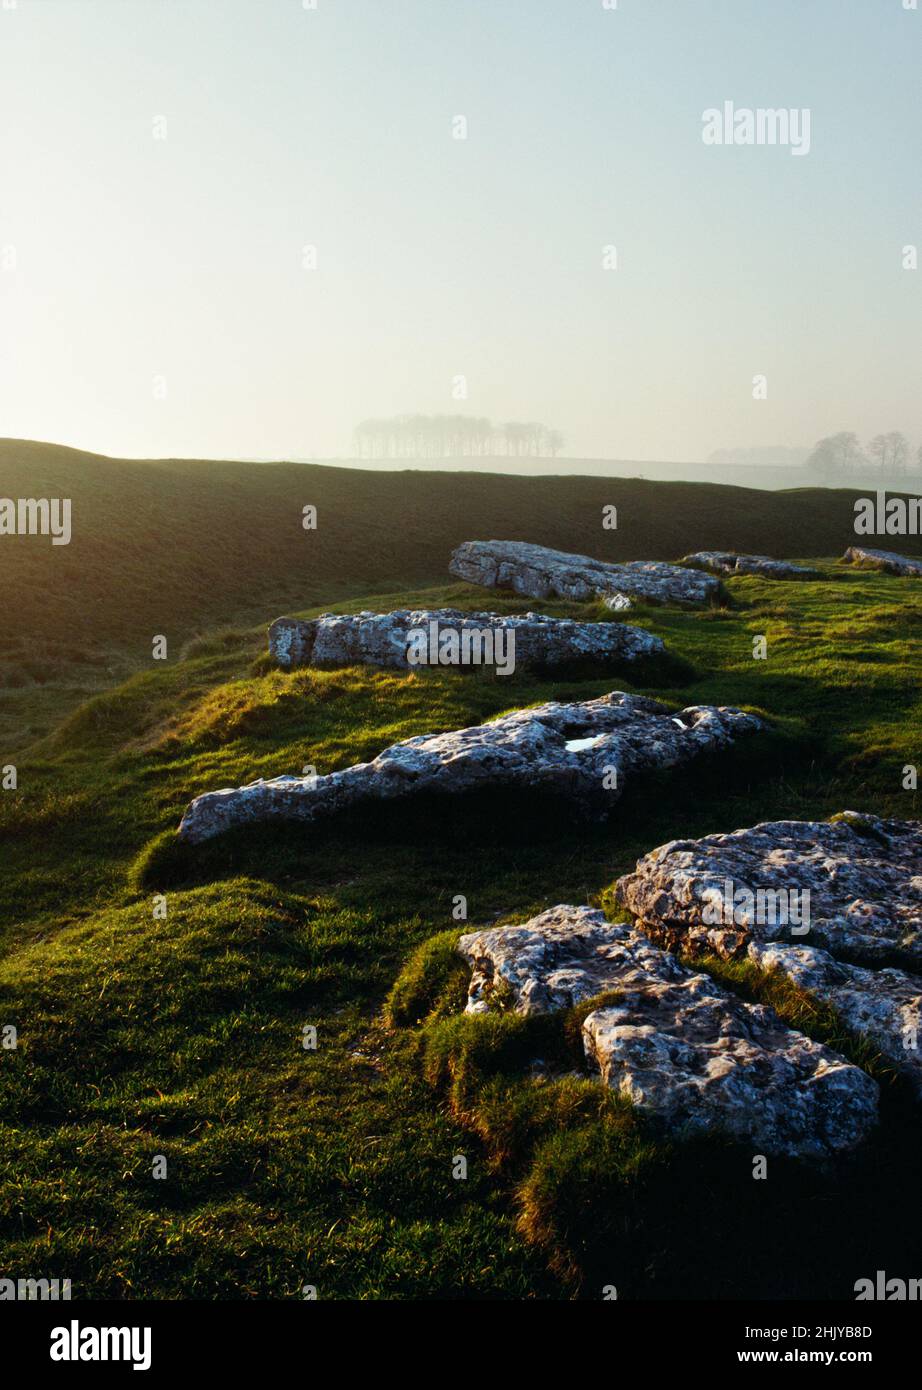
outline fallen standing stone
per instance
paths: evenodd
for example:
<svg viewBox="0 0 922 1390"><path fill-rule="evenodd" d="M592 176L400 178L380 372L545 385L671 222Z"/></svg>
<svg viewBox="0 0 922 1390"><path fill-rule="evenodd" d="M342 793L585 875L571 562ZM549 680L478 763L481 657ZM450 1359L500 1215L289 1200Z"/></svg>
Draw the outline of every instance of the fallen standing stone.
<svg viewBox="0 0 922 1390"><path fill-rule="evenodd" d="M873 568L892 574L909 577L922 577L922 560L914 559L890 551L859 546L851 546L845 551L843 562L869 568Z"/></svg>
<svg viewBox="0 0 922 1390"><path fill-rule="evenodd" d="M477 633L488 634L491 654L508 651L511 633L514 664L552 666L582 660L601 662L616 660L628 662L665 652L663 640L637 627L615 622L586 622L556 618L532 612L511 616L444 608L432 610L398 610L383 614L364 611L354 615L325 614L311 621L280 617L269 627L269 650L274 659L285 669L314 665L368 664L408 670L421 663L411 659L413 652L409 633L425 633L427 649L432 646L433 626L437 635L458 633L458 655L463 657L464 645L479 658L472 662L459 659L438 662L443 665L487 664L481 658L487 642L477 640Z"/></svg>
<svg viewBox="0 0 922 1390"><path fill-rule="evenodd" d="M922 968L922 824L847 813L834 822L776 822L698 840L670 842L640 859L635 872L618 880L615 898L634 914L637 927L660 943L695 954L711 951L726 959L746 957L765 970L779 970L795 985L834 1008L848 1029L874 1043L884 1058L922 1094L919 1036L922 1031L922 977L891 965L894 958L908 962L911 971Z"/></svg>
<svg viewBox="0 0 922 1390"><path fill-rule="evenodd" d="M508 588L524 596L541 599L552 597L575 600L602 598L614 609L629 607L632 599L702 605L719 592L719 580L703 572L661 562L635 561L616 564L519 541L466 541L453 552L449 566L452 574L470 583L492 588Z"/></svg>
<svg viewBox="0 0 922 1390"><path fill-rule="evenodd" d="M677 766L705 752L729 749L740 736L758 731L764 726L759 718L734 709L695 705L673 714L662 703L640 696L614 692L594 700L571 704L552 703L515 711L490 723L444 733L421 735L393 745L372 761L319 777L284 776L200 795L188 806L179 828L180 838L197 843L238 825L277 819L312 822L360 803L429 794L461 794L478 789L516 789L528 793L550 793L565 799L583 816L601 818L620 797L626 783L645 770Z"/></svg>
<svg viewBox="0 0 922 1390"><path fill-rule="evenodd" d="M586 1059L604 1083L675 1130L691 1134L716 1131L753 1143L765 1153L819 1157L852 1147L863 1139L876 1121L878 1088L870 1077L830 1049L786 1027L770 1007L743 1003L704 974L694 974L636 930L607 922L601 912L585 907L557 906L519 927L501 927L462 936L458 949L473 969L467 1011L478 1014L495 1006L531 1015L565 1008L611 991L617 999L589 1013L581 1026Z"/></svg>
<svg viewBox="0 0 922 1390"><path fill-rule="evenodd" d="M761 577L781 580L816 577L817 572L810 568L760 555L749 555L723 551L700 551L683 557L679 564L706 569L712 573L725 577L740 575L756 575Z"/></svg>
<svg viewBox="0 0 922 1390"><path fill-rule="evenodd" d="M641 922L657 931L671 943L731 954L751 937L763 941L787 939L824 948L836 957L843 955L885 964L897 957L922 964L922 824L847 812L834 821L779 821L701 839L671 841L639 859L635 872L618 879L615 896ZM808 931L798 919L805 893L809 894Z"/></svg>

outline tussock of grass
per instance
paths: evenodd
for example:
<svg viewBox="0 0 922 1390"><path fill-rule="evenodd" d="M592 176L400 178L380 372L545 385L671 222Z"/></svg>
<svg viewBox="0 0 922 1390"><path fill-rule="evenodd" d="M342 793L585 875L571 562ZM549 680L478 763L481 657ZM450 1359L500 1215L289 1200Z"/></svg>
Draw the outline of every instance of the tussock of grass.
<svg viewBox="0 0 922 1390"><path fill-rule="evenodd" d="M185 884L196 877L198 867L195 851L171 828L161 832L144 847L129 867L127 874L127 883L130 890L137 895L146 891L162 891Z"/></svg>
<svg viewBox="0 0 922 1390"><path fill-rule="evenodd" d="M552 1266L573 1289L583 1288L591 1296L602 1297L602 1288L586 1289L588 1271L597 1261L599 1248L614 1251L614 1276L607 1279L622 1294L635 1292L639 1249L644 1232L645 1192L654 1176L668 1164L672 1147L644 1136L631 1110L603 1091L601 1095L584 1095L584 1110L596 1105L597 1118L580 1124L576 1115L560 1129L549 1132L536 1149L532 1163L518 1190L520 1229L529 1241L546 1252ZM601 1088L581 1082L584 1092Z"/></svg>
<svg viewBox="0 0 922 1390"><path fill-rule="evenodd" d="M391 1027L415 1026L424 1020L456 1012L464 1006L470 972L456 950L461 931L450 930L429 938L414 951L392 987L385 1004L385 1019Z"/></svg>

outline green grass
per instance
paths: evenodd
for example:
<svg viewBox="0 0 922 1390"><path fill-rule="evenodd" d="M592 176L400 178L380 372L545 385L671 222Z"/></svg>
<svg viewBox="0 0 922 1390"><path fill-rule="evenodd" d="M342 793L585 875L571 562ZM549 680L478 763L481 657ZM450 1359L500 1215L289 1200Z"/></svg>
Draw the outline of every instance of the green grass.
<svg viewBox="0 0 922 1390"><path fill-rule="evenodd" d="M678 705L717 701L769 712L774 731L733 755L630 789L607 825L587 828L546 807L432 806L357 817L316 830L264 827L189 850L173 834L187 800L205 790L314 765L322 773L374 755L399 737L476 722L532 701L587 698L632 684L623 675L557 678L343 670L286 674L266 668L263 629L232 624L84 702L17 760L19 789L0 793L1 1023L18 1027L19 1048L0 1052L2 1274L12 1277L71 1276L76 1297L295 1297L309 1283L324 1297L595 1297L610 1282L625 1296L849 1296L855 1279L877 1268L910 1269L918 1233L912 1187L914 1123L887 1077L884 1125L870 1146L826 1172L773 1163L768 1184L751 1181L751 1155L717 1141L692 1146L664 1140L622 1103L579 1075L572 1021L459 1020L465 974L451 948L459 930L526 916L559 901L609 903L612 880L655 844L781 817L826 816L844 809L918 816L917 794L902 790L902 765L919 760L922 591L910 581L828 565L817 582L729 581L730 607L694 612L639 607L631 619L662 635L682 665L643 689ZM456 585L350 598L343 608L424 602L482 607L483 593ZM574 1076L532 1075L528 1065L537 1035L547 1056L571 1060ZM837 1026L778 996L804 1027ZM752 637L768 636L768 660L752 660ZM468 897L468 922L451 917L457 893ZM305 1024L318 1028L317 1051L302 1048ZM151 1176L157 1154L168 1158L167 1180ZM467 1180L452 1177L456 1155L468 1158ZM157 893L166 894L167 918L153 915ZM755 998L764 981L734 980Z"/></svg>

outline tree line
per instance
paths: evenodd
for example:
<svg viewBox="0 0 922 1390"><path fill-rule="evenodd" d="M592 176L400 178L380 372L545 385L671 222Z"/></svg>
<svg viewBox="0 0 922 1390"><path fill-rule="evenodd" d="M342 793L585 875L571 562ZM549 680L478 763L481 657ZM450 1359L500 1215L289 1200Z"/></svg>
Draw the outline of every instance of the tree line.
<svg viewBox="0 0 922 1390"><path fill-rule="evenodd" d="M913 459L910 442L899 430L876 435L864 446L854 432L840 432L819 440L806 461L806 467L819 474L827 477L847 475L876 466L882 475L893 477L905 476L910 470ZM916 464L922 472L922 444L915 453Z"/></svg>
<svg viewBox="0 0 922 1390"><path fill-rule="evenodd" d="M510 457L556 457L564 445L563 434L536 422L507 422L496 424L485 418L459 415L402 415L384 419L366 419L355 428L354 437L357 455L362 458L436 458L503 455Z"/></svg>

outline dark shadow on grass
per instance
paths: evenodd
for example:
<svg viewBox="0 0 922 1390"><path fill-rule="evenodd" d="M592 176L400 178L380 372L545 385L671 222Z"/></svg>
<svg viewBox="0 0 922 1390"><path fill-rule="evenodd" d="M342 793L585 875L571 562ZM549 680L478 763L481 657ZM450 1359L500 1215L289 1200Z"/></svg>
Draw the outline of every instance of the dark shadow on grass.
<svg viewBox="0 0 922 1390"><path fill-rule="evenodd" d="M691 662L668 651L628 661L595 662L590 660L574 661L549 666L534 664L522 668L532 676L557 682L584 681L603 679L627 680L633 688L667 689L688 685L699 679L700 674Z"/></svg>
<svg viewBox="0 0 922 1390"><path fill-rule="evenodd" d="M880 1126L858 1150L823 1163L768 1158L766 1179L753 1178L755 1147L708 1139L681 1144L667 1167L652 1169L639 1200L628 1213L596 1203L591 1218L562 1188L555 1216L577 1245L585 1298L599 1298L604 1284L615 1284L624 1298L667 1300L702 1299L791 1299L854 1300L856 1280L874 1276L877 1269L905 1275L917 1266L922 1230L922 1212L917 1193L917 1108L906 1093L898 1087L882 1091Z"/></svg>

